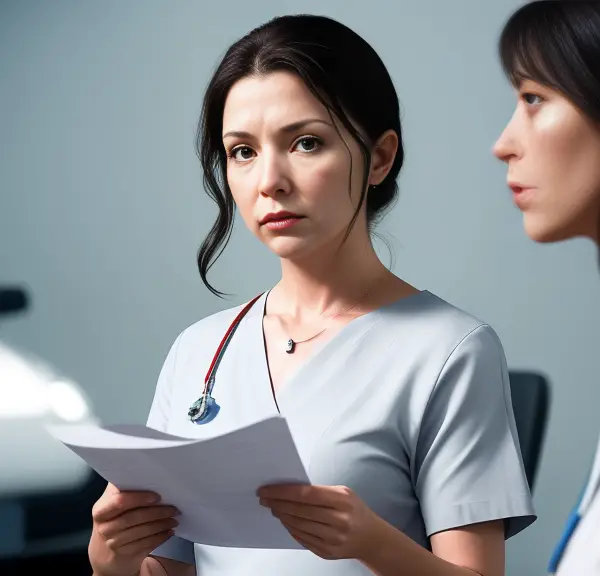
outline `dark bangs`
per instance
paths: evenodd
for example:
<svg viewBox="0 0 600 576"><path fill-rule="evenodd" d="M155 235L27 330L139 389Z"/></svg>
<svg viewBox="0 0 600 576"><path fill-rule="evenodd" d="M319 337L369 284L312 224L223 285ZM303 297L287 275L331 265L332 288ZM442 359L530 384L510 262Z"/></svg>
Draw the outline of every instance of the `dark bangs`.
<svg viewBox="0 0 600 576"><path fill-rule="evenodd" d="M518 88L524 80L532 80L559 92L594 120L600 121L600 1L537 0L524 5L511 16L504 26L499 42L499 55L503 70L513 85Z"/></svg>

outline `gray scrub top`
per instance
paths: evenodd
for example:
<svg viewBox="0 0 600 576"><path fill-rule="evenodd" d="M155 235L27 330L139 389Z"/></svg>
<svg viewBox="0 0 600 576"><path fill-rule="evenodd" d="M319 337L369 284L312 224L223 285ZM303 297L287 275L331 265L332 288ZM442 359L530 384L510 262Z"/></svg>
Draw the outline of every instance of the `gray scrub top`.
<svg viewBox="0 0 600 576"><path fill-rule="evenodd" d="M226 330L242 306L216 313L190 326L179 335L170 350L160 374L147 425L175 435L203 438L227 432L279 413L285 416L312 484L349 486L376 513L422 546L431 550L429 537L436 532L490 520L505 519L507 539L530 525L536 518L521 457L510 394L508 370L501 342L491 327L425 290L354 319L313 353L311 357L284 382L274 401L265 352L262 323L267 295L262 296L243 319L220 364L213 394L222 409L213 422L201 426L188 421L187 410L202 392L205 373ZM198 576L230 575L293 576L355 576L372 573L355 559L325 560L306 550L241 549L199 545L174 536L152 554L196 564Z"/></svg>

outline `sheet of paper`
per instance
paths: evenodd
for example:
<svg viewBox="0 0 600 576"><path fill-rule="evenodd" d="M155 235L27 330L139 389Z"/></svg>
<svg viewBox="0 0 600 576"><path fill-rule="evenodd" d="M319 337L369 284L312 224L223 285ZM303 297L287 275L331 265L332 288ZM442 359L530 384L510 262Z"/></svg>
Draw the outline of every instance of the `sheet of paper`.
<svg viewBox="0 0 600 576"><path fill-rule="evenodd" d="M223 435L203 440L176 437L143 426L129 425L102 427L91 425L56 425L48 427L50 433L83 459L104 478L122 490L151 490L161 495L163 502L176 506L182 513L178 518L180 524L175 530L176 535L196 543L228 547L297 549L301 547L267 508L260 506L256 492L260 486L277 483L310 483L285 419L279 415Z"/></svg>

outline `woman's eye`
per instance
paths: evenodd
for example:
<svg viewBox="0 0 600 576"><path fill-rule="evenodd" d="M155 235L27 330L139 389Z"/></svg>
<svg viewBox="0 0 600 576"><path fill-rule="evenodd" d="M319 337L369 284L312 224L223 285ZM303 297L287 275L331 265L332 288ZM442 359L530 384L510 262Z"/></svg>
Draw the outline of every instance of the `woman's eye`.
<svg viewBox="0 0 600 576"><path fill-rule="evenodd" d="M522 97L524 101L528 104L533 105L540 104L543 100L541 96L531 93L523 93Z"/></svg>
<svg viewBox="0 0 600 576"><path fill-rule="evenodd" d="M253 156L254 152L250 147L245 146L241 146L233 149L230 153L230 157L237 161L241 161L242 162L250 160Z"/></svg>
<svg viewBox="0 0 600 576"><path fill-rule="evenodd" d="M319 139L315 137L302 137L295 143L294 149L303 152L313 152L319 147L320 143Z"/></svg>

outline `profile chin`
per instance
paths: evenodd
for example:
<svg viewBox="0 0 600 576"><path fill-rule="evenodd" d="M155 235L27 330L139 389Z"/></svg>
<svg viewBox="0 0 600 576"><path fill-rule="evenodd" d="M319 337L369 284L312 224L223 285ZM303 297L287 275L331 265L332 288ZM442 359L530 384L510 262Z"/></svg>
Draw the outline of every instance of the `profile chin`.
<svg viewBox="0 0 600 576"><path fill-rule="evenodd" d="M554 243L568 240L576 236L576 234L571 233L563 227L552 227L539 222L534 222L528 221L528 217L524 215L524 225L525 231L528 237L535 242L542 244Z"/></svg>

